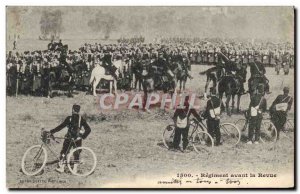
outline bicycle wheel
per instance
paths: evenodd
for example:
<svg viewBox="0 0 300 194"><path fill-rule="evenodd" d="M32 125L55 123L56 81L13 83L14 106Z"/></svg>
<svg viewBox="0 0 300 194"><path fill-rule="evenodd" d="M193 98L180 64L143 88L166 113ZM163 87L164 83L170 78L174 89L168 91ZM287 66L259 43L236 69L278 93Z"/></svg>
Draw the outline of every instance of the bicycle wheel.
<svg viewBox="0 0 300 194"><path fill-rule="evenodd" d="M206 132L202 131L197 131L194 135L193 137L192 144L194 148L195 151L200 154L200 153L204 151L208 151L210 147L211 148L214 147L214 141L210 134Z"/></svg>
<svg viewBox="0 0 300 194"><path fill-rule="evenodd" d="M263 120L261 126L261 130L260 139L263 143L272 142L276 142L277 140L277 130L274 124L269 120Z"/></svg>
<svg viewBox="0 0 300 194"><path fill-rule="evenodd" d="M87 147L78 147L74 149L68 154L67 161L67 165L71 173L78 176L87 176L94 172L95 168L96 168L97 160L95 153L89 148ZM79 160L75 160L74 157L74 153L75 155L77 151L78 152L80 153L80 158ZM77 169L75 171L74 166L77 165Z"/></svg>
<svg viewBox="0 0 300 194"><path fill-rule="evenodd" d="M230 123L223 123L220 125L221 137L222 143L225 144L234 146L238 144L239 143L241 138L241 134L238 128L234 124Z"/></svg>
<svg viewBox="0 0 300 194"><path fill-rule="evenodd" d="M169 149L171 146L172 145L175 133L175 126L173 125L168 125L165 129L162 136L163 140L164 146Z"/></svg>
<svg viewBox="0 0 300 194"><path fill-rule="evenodd" d="M41 172L44 167L45 167L47 159L47 153L45 148L41 145L35 145L27 149L23 156L21 165L23 173L29 176L37 175L37 174Z"/></svg>

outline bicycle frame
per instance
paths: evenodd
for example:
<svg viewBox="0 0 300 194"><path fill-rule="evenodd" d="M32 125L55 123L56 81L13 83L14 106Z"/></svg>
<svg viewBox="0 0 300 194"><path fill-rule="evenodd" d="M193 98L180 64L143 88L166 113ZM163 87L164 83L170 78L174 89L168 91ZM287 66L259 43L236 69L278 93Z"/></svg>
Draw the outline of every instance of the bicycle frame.
<svg viewBox="0 0 300 194"><path fill-rule="evenodd" d="M71 149L71 144L75 146L76 149L77 147L75 143L77 143L75 142L77 141L72 138L58 137L54 137L52 140L56 142L57 143L61 143L54 140L57 139L62 139L67 140L65 139L71 140L71 143L69 143L68 148L66 153L69 153ZM39 153L43 146L47 148L54 156L59 162L60 158L60 154L55 151L52 149L51 148L49 145L43 142L43 144L41 144L40 150L37 152ZM66 161L64 158L64 162L66 163ZM51 138L49 138L50 140L51 141Z"/></svg>
<svg viewBox="0 0 300 194"><path fill-rule="evenodd" d="M192 137L192 136L195 132L199 130L199 126L202 130L202 131L207 132L207 128L203 122L201 121L203 120L199 121L198 121L194 119L195 126L190 137Z"/></svg>

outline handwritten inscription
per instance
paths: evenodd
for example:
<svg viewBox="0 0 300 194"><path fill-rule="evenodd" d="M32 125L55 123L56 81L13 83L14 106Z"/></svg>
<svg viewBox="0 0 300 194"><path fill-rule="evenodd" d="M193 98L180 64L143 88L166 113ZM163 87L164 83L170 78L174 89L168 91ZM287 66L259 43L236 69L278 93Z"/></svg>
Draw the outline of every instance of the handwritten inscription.
<svg viewBox="0 0 300 194"><path fill-rule="evenodd" d="M276 178L278 174L258 173L219 173L221 174L215 173L200 173L196 174L188 173L178 173L173 177L172 177L168 180L160 180L156 183L162 185L178 185L180 186L192 184L213 185L221 184L223 185L227 185L238 186L242 184L248 184L247 180L249 180L250 179L245 180L245 178Z"/></svg>

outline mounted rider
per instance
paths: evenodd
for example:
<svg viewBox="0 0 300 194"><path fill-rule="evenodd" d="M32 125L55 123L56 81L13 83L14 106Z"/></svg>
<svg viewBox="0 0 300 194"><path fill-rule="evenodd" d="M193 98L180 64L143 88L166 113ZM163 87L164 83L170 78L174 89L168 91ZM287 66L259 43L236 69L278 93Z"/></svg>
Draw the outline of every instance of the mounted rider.
<svg viewBox="0 0 300 194"><path fill-rule="evenodd" d="M105 74L107 75L111 75L116 79L117 79L116 70L118 69L113 65L112 58L112 53L107 50L105 50L104 56L100 59L102 63L102 66L105 68L106 72Z"/></svg>
<svg viewBox="0 0 300 194"><path fill-rule="evenodd" d="M162 77L163 81L162 79L163 82L167 81L167 78L164 76L168 76L169 72L169 65L167 61L164 57L164 53L160 51L158 54L158 58L154 61L152 63L151 69L152 68L154 72L154 78L155 86L158 86L160 84L159 81Z"/></svg>
<svg viewBox="0 0 300 194"><path fill-rule="evenodd" d="M267 94L271 93L270 92L269 89L269 81L265 75L266 71L263 62L262 64L262 59L260 55L257 53L255 53L254 58L254 62L249 63L250 67L251 76L248 81L248 84L249 92L252 87L253 87L254 81L260 78L261 78L266 90Z"/></svg>
<svg viewBox="0 0 300 194"><path fill-rule="evenodd" d="M220 58L218 66L218 68L222 68L222 74L220 77L221 79L222 75L227 76L234 78L236 85L236 87L239 87L239 93L244 94L244 88L243 83L247 82L246 81L246 73L247 75L246 69L246 65L245 67L241 60L240 59L238 63L231 58L228 58L225 54L226 52L224 47L222 47L221 50L222 51L218 53L219 58ZM232 55L228 55L231 56L232 58Z"/></svg>
<svg viewBox="0 0 300 194"><path fill-rule="evenodd" d="M184 74L191 79L192 79L192 77L189 72L191 68L190 66L190 62L187 56L187 52L185 51L179 51L177 52L176 52L172 60L172 62L177 64L180 72Z"/></svg>

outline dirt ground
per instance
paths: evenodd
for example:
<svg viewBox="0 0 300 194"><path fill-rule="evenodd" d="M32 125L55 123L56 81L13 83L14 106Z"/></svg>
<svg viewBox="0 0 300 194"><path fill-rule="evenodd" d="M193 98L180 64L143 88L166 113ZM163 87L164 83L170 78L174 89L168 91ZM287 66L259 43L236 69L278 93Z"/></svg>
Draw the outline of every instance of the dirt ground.
<svg viewBox="0 0 300 194"><path fill-rule="evenodd" d="M141 111L131 110L114 111L101 113L98 108L97 98L79 91L72 99L62 95L51 99L30 96L6 97L6 136L7 186L11 188L43 188L106 187L182 187L233 187L262 186L267 187L286 186L293 186L294 166L294 134L290 133L275 144L248 145L241 143L234 147L224 146L216 147L199 155L193 151L186 153L169 151L162 145L162 133L165 127L171 122L170 117L173 112L165 113L155 109L150 113ZM24 153L30 146L40 144L40 129L43 127L49 130L57 126L67 116L71 114L71 107L75 102L82 106L82 113L86 118L92 129L90 136L82 144L93 149L98 160L95 172L89 176L84 178L75 176L69 173L60 174L55 171L56 164L46 166L43 174L29 178L21 172L21 160ZM178 173L191 173L193 177L203 173L254 173L277 174L277 179L268 178L254 179L240 179L240 184L232 183L218 179L202 179L204 180L218 180L220 184L207 184L203 183L194 185L184 184L178 184L176 177ZM268 108L279 93L282 93L283 86L291 86L290 94L294 97L294 73L292 69L289 75L276 75L274 68L267 68L267 76L270 80L271 94L267 96ZM206 78L198 74L209 66L192 65L192 74L195 79L187 81L187 88L201 94L203 93ZM234 122L244 116L235 114L231 118L224 114L221 118L221 122ZM241 106L244 111L249 106L249 95L244 95L241 100ZM46 41L41 41L34 49L45 49ZM53 149L59 152L63 143L53 145ZM66 133L67 129L63 129L57 136L62 136ZM173 184L161 184L157 182L167 180ZM71 48L77 48L82 44L76 43ZM292 110L288 117L294 118L294 114ZM27 45L25 41L19 45ZM8 41L7 49L11 47ZM72 42L64 41L70 44Z"/></svg>

